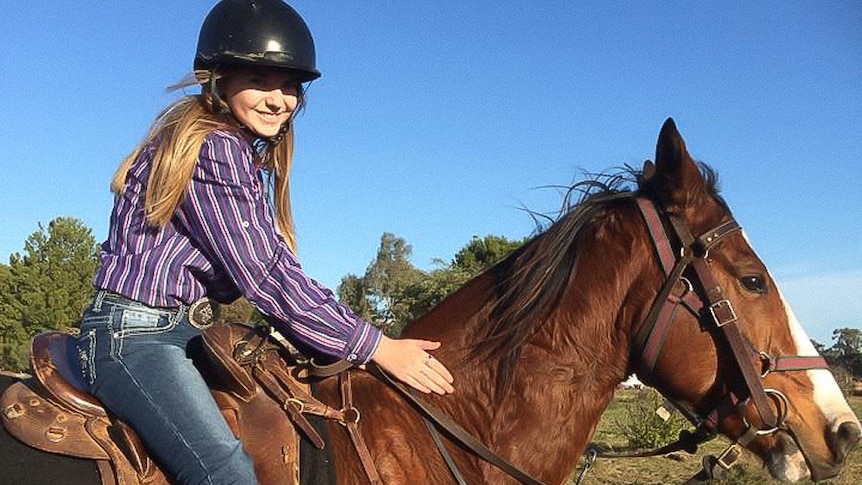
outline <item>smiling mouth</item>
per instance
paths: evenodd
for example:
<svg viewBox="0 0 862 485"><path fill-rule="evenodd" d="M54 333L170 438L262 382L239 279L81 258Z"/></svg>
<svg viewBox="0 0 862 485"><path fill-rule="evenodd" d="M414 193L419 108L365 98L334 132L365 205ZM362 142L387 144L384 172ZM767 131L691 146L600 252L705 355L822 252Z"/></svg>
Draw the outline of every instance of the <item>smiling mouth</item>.
<svg viewBox="0 0 862 485"><path fill-rule="evenodd" d="M278 113L268 112L256 111L262 118L270 120L274 120L280 117L285 114L287 113L285 112L276 112Z"/></svg>

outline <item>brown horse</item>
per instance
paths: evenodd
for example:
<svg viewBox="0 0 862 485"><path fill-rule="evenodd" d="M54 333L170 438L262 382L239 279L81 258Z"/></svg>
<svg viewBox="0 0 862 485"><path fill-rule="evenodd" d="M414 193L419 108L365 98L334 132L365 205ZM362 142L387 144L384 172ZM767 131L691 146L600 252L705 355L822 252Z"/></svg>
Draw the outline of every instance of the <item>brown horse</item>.
<svg viewBox="0 0 862 485"><path fill-rule="evenodd" d="M618 384L631 372L762 459L775 479L795 481L809 476L817 481L837 475L860 436L860 425L763 263L756 255L716 191L714 172L691 159L672 119L664 124L658 141L655 168L648 164L631 197L613 190L591 195L522 249L466 285L406 329L405 336L439 340L444 344L435 354L456 375L456 394L425 397L496 453L545 484L560 484L571 476ZM418 412L394 388L367 374L357 373L352 386L355 407L361 411L360 429L383 483L453 483L453 479ZM685 250L701 249L663 286L674 265L659 265L650 231L635 201L637 197L648 199L663 210L661 229L686 225L695 239ZM446 437L445 446L466 483L515 483L514 479ZM330 424L339 484L369 483L349 437L342 426ZM645 327L664 310L655 300L684 302L695 295L707 306L690 310L671 308L659 331ZM688 242L685 229L667 240L674 258ZM331 403L339 399L339 388L330 381L320 389Z"/></svg>

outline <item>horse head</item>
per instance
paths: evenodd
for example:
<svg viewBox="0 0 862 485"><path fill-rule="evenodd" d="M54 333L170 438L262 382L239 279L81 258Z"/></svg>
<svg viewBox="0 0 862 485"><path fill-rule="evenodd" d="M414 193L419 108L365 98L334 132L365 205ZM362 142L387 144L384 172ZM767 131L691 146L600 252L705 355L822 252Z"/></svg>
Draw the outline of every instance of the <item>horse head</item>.
<svg viewBox="0 0 862 485"><path fill-rule="evenodd" d="M654 305L641 310L644 323L639 326L632 348L632 367L645 382L653 386L699 422L724 435L761 458L776 479L795 481L809 476L818 481L838 474L849 452L860 441L860 423L847 404L835 380L804 331L762 260L757 256L723 200L716 194L714 173L692 159L672 119L664 123L657 145L655 166L648 162L643 172L640 192L653 201L662 215L652 232L671 235L655 243L659 256L665 248L663 275L650 275L652 289L657 279L667 280Z"/></svg>

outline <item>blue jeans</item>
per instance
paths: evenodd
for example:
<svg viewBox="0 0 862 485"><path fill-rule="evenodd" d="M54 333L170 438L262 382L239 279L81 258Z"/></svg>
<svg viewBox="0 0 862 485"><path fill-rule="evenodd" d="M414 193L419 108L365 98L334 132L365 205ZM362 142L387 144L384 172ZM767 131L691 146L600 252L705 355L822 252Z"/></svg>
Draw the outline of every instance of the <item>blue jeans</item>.
<svg viewBox="0 0 862 485"><path fill-rule="evenodd" d="M189 345L199 339L200 331L188 322L186 306L175 308L153 308L112 293L100 291L84 315L78 344L84 378L90 384L90 392L100 399L107 409L134 429L163 471L177 483L200 484L255 484L256 480L252 461L228 426L201 375L195 367L188 353Z"/></svg>

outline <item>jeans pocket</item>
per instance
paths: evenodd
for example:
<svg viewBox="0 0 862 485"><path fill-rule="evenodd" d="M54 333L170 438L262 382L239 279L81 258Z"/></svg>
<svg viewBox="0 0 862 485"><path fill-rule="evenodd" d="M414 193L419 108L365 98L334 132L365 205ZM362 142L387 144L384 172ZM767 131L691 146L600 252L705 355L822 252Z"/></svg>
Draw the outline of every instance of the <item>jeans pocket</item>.
<svg viewBox="0 0 862 485"><path fill-rule="evenodd" d="M138 335L150 335L164 333L173 329L178 324L178 319L174 318L170 312L155 310L144 308L139 309L135 308L124 308L118 312L117 316L119 321L118 329L115 326L113 338L118 339Z"/></svg>

